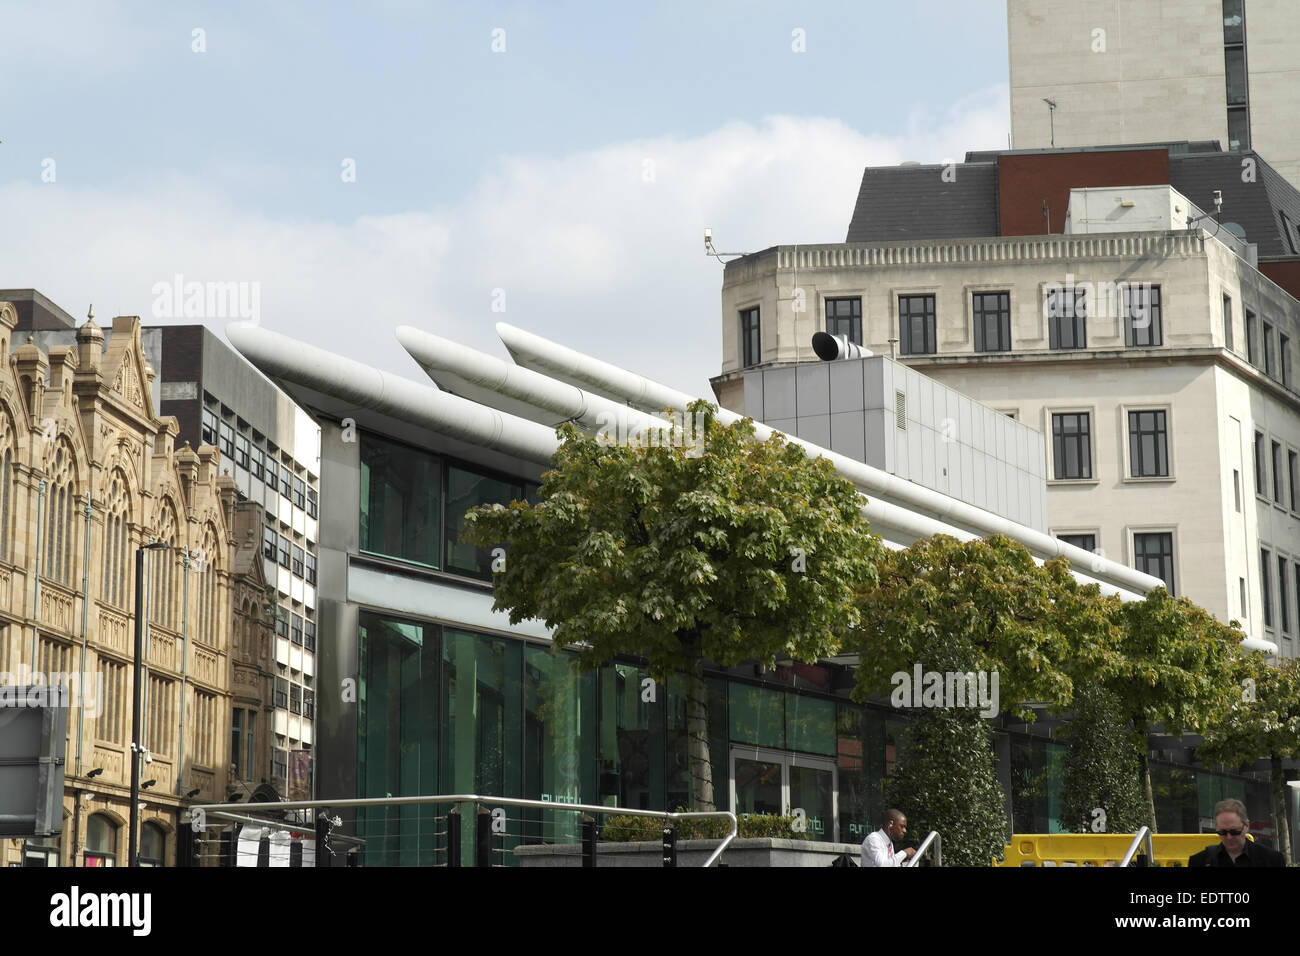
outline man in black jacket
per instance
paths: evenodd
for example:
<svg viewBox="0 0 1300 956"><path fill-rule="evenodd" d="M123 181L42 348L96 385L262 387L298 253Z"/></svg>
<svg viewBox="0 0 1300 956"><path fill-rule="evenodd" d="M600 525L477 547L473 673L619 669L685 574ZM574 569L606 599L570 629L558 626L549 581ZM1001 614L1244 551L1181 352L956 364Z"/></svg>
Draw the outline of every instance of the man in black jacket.
<svg viewBox="0 0 1300 956"><path fill-rule="evenodd" d="M1282 854L1247 839L1246 835L1249 831L1247 812L1243 802L1233 799L1226 799L1215 805L1215 826L1221 842L1191 856L1188 861L1188 867L1218 866L1223 867L1281 867L1286 865Z"/></svg>

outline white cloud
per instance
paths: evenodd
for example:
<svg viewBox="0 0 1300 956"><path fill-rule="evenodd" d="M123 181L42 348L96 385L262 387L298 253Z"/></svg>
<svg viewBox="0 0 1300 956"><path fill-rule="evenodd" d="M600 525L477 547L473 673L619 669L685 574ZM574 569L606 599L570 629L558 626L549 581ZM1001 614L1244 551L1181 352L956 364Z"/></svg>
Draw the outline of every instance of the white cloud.
<svg viewBox="0 0 1300 956"><path fill-rule="evenodd" d="M13 183L1 186L0 287L36 287L80 318L92 300L100 320L115 314L151 315L152 285L181 272L189 281L260 281L263 325L416 379L421 374L390 334L398 324L414 325L500 355L492 325L501 319L695 393L709 395L707 380L720 364L719 264L703 254L702 230L709 225L722 251L755 251L775 244L843 241L865 165L960 158L966 148L997 148L1006 136L1006 87L966 97L940 118L915 116L905 137L867 136L834 119L775 116L757 126L731 122L703 136L624 142L561 157L515 156L500 160L461 202L450 207L360 218L348 224L270 217L241 208L219 183L172 175L144 190L103 190L55 184ZM493 289L505 289L506 313L492 312Z"/></svg>

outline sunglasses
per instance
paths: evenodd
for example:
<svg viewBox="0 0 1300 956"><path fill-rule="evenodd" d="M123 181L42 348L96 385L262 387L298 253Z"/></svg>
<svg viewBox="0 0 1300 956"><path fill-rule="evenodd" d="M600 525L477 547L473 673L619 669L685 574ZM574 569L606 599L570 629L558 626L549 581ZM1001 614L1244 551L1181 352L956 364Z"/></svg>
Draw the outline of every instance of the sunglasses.
<svg viewBox="0 0 1300 956"><path fill-rule="evenodd" d="M1236 828L1234 829L1220 829L1216 831L1220 837L1229 836L1237 837L1241 835L1243 831L1242 828Z"/></svg>

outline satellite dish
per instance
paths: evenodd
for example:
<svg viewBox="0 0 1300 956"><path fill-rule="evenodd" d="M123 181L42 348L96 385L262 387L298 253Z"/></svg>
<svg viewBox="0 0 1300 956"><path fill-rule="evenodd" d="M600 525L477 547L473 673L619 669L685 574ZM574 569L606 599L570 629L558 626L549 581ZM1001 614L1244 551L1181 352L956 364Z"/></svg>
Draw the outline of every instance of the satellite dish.
<svg viewBox="0 0 1300 956"><path fill-rule="evenodd" d="M1243 227L1239 224L1235 222L1227 222L1222 224L1222 228L1226 230L1239 239L1244 242L1246 241L1246 233Z"/></svg>

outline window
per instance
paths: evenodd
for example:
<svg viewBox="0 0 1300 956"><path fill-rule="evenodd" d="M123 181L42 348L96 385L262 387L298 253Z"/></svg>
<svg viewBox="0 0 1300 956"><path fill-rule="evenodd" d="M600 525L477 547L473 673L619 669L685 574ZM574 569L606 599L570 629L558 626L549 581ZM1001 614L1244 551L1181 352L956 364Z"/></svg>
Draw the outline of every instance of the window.
<svg viewBox="0 0 1300 956"><path fill-rule="evenodd" d="M1069 287L1067 288L1054 288L1048 291L1047 310L1049 322L1049 346L1053 349L1086 349L1086 304L1085 289Z"/></svg>
<svg viewBox="0 0 1300 956"><path fill-rule="evenodd" d="M1166 477L1170 474L1167 449L1166 411L1161 410L1129 411L1128 417L1131 477Z"/></svg>
<svg viewBox="0 0 1300 956"><path fill-rule="evenodd" d="M250 460L250 470L252 478L259 481L263 480L264 476L264 453L260 447L253 445L251 449Z"/></svg>
<svg viewBox="0 0 1300 956"><path fill-rule="evenodd" d="M491 578L493 559L492 548L480 547L459 541L466 511L480 505L496 503L505 505L515 500L522 500L523 491L520 485L452 466L448 470L446 513L447 535L446 569L466 572L484 578Z"/></svg>
<svg viewBox="0 0 1300 956"><path fill-rule="evenodd" d="M1293 561L1292 565L1295 577L1295 593L1297 597L1297 601L1300 602L1300 561ZM1243 608L1245 605L1245 582L1242 578L1242 586ZM1300 623L1300 604L1298 604L1297 618L1297 622ZM1245 612L1243 609L1243 616L1245 616Z"/></svg>
<svg viewBox="0 0 1300 956"><path fill-rule="evenodd" d="M305 687L303 693L303 716L310 719L314 718L314 691Z"/></svg>
<svg viewBox="0 0 1300 956"><path fill-rule="evenodd" d="M1057 413L1052 415L1052 424L1054 463L1054 479L1091 479L1090 412L1078 413Z"/></svg>
<svg viewBox="0 0 1300 956"><path fill-rule="evenodd" d="M310 518L317 518L318 514L318 494L316 490L312 489L308 489L306 493L307 507L307 513Z"/></svg>
<svg viewBox="0 0 1300 956"><path fill-rule="evenodd" d="M292 482L293 478L291 466L286 463L281 463L280 469L281 479L281 493L287 499L291 498L293 491Z"/></svg>
<svg viewBox="0 0 1300 956"><path fill-rule="evenodd" d="M305 509L306 505L306 489L305 482L300 478L295 476L293 479L293 502L295 506L301 509Z"/></svg>
<svg viewBox="0 0 1300 956"><path fill-rule="evenodd" d="M281 607L276 607L275 612L276 617L275 624L275 630L278 637L288 638L289 634L288 611Z"/></svg>
<svg viewBox="0 0 1300 956"><path fill-rule="evenodd" d="M1273 626L1273 612L1271 594L1271 555L1268 549L1261 549L1260 553L1261 565L1261 585L1264 621L1264 626L1270 630Z"/></svg>
<svg viewBox="0 0 1300 956"><path fill-rule="evenodd" d="M1234 151L1250 149L1249 119L1247 110L1242 107L1228 109L1228 128L1229 150Z"/></svg>
<svg viewBox="0 0 1300 956"><path fill-rule="evenodd" d="M231 725L231 762L234 768L236 778L242 778L243 761L243 726L242 721L244 710L240 708L234 708L232 712Z"/></svg>
<svg viewBox="0 0 1300 956"><path fill-rule="evenodd" d="M1161 579L1170 595L1175 595L1173 568L1172 532L1158 532L1156 533L1134 533L1135 566L1138 570Z"/></svg>
<svg viewBox="0 0 1300 956"><path fill-rule="evenodd" d="M285 787L285 782L287 778L287 753L285 749L277 748L273 748L272 773L274 783L281 787Z"/></svg>
<svg viewBox="0 0 1300 956"><path fill-rule="evenodd" d="M742 342L742 367L748 368L757 365L761 361L760 320L759 307L740 311L741 338Z"/></svg>
<svg viewBox="0 0 1300 956"><path fill-rule="evenodd" d="M1009 351L1011 347L1009 292L993 292L991 293L973 293L973 304L975 350L983 352L998 351Z"/></svg>
<svg viewBox="0 0 1300 956"><path fill-rule="evenodd" d="M304 550L295 544L292 548L292 573L300 577L303 576L304 568Z"/></svg>
<svg viewBox="0 0 1300 956"><path fill-rule="evenodd" d="M1255 313L1247 309L1245 313L1247 346L1247 359L1252 364L1257 364L1258 358L1258 327Z"/></svg>
<svg viewBox="0 0 1300 956"><path fill-rule="evenodd" d="M1225 348L1230 351L1233 350L1232 302L1229 296L1223 295L1223 321Z"/></svg>
<svg viewBox="0 0 1300 956"><path fill-rule="evenodd" d="M215 746L214 731L217 725L217 696L196 689L194 700L194 759L196 763L210 767L214 766Z"/></svg>
<svg viewBox="0 0 1300 956"><path fill-rule="evenodd" d="M1276 367L1274 359L1273 332L1273 327L1271 323L1264 322L1262 326L1263 330L1263 341L1264 371L1267 376L1273 377Z"/></svg>
<svg viewBox="0 0 1300 956"><path fill-rule="evenodd" d="M215 411L205 408L202 413L201 420L201 445L218 446L219 419Z"/></svg>
<svg viewBox="0 0 1300 956"><path fill-rule="evenodd" d="M220 425L220 451L222 458L229 461L234 458L234 429L229 423L222 421Z"/></svg>
<svg viewBox="0 0 1300 956"><path fill-rule="evenodd" d="M935 295L911 295L899 297L900 340L901 355L932 354L936 353L935 304Z"/></svg>
<svg viewBox="0 0 1300 956"><path fill-rule="evenodd" d="M87 831L86 848L84 852L84 867L113 867L116 862L116 844L118 827L110 818L103 814L92 814L87 820Z"/></svg>
<svg viewBox="0 0 1300 956"><path fill-rule="evenodd" d="M137 862L140 867L162 867L164 862L166 838L165 833L159 825L152 822L144 822L141 827Z"/></svg>
<svg viewBox="0 0 1300 956"><path fill-rule="evenodd" d="M845 335L851 343L861 346L862 342L861 317L861 297L828 299L825 303L827 333L834 336Z"/></svg>
<svg viewBox="0 0 1300 956"><path fill-rule="evenodd" d="M1229 106L1245 105L1247 101L1247 84L1244 48L1237 47L1225 49L1225 74L1227 102Z"/></svg>
<svg viewBox="0 0 1300 956"><path fill-rule="evenodd" d="M272 456L268 453L266 458L265 479L266 485L273 491L278 490L278 467Z"/></svg>
<svg viewBox="0 0 1300 956"><path fill-rule="evenodd" d="M1240 613L1243 619L1248 618L1247 595L1247 587L1245 578L1239 578L1239 591ZM1300 588L1300 566L1296 567L1297 577L1297 584Z"/></svg>
<svg viewBox="0 0 1300 956"><path fill-rule="evenodd" d="M304 649L311 652L315 652L316 626L315 621L309 618L304 621Z"/></svg>
<svg viewBox="0 0 1300 956"><path fill-rule="evenodd" d="M251 781L255 779L255 724L256 712L250 709L247 713L247 725L245 737L246 749L246 758L244 768L244 780Z"/></svg>
<svg viewBox="0 0 1300 956"><path fill-rule="evenodd" d="M440 568L442 463L440 459L426 452L363 432L361 436L360 547L363 551L415 562Z"/></svg>
<svg viewBox="0 0 1300 956"><path fill-rule="evenodd" d="M1297 481L1300 480L1300 458L1295 451L1288 450L1288 472L1290 480L1290 507L1292 511L1300 510L1297 506Z"/></svg>
<svg viewBox="0 0 1300 956"><path fill-rule="evenodd" d="M1222 8L1224 27L1224 45L1244 43L1244 36L1242 10L1243 0L1223 0Z"/></svg>
<svg viewBox="0 0 1300 956"><path fill-rule="evenodd" d="M245 469L249 469L250 461L250 442L248 437L241 434L237 434L235 440L235 461L236 465Z"/></svg>
<svg viewBox="0 0 1300 956"><path fill-rule="evenodd" d="M302 713L302 689L298 684L294 683L289 685L290 696L289 709L291 713L299 715Z"/></svg>
<svg viewBox="0 0 1300 956"><path fill-rule="evenodd" d="M282 567L287 568L291 568L291 552L292 546L290 542L287 538L280 536L279 557L279 562Z"/></svg>
<svg viewBox="0 0 1300 956"><path fill-rule="evenodd" d="M1254 446L1254 461L1256 494L1262 496L1267 496L1267 480L1264 459L1265 436L1262 432L1256 431Z"/></svg>
<svg viewBox="0 0 1300 956"><path fill-rule="evenodd" d="M1122 297L1124 313L1126 347L1154 347L1162 344L1160 287L1149 284L1125 284Z"/></svg>
<svg viewBox="0 0 1300 956"><path fill-rule="evenodd" d="M307 583L314 586L316 583L316 556L307 550L304 557L304 576Z"/></svg>
<svg viewBox="0 0 1300 956"><path fill-rule="evenodd" d="M1066 543L1074 546L1086 551L1093 552L1096 548L1096 534L1061 534L1057 535L1058 539Z"/></svg>
<svg viewBox="0 0 1300 956"><path fill-rule="evenodd" d="M1289 601L1288 560L1280 555L1277 560L1279 584L1278 588L1280 629L1283 633L1289 634L1291 630L1290 622Z"/></svg>
<svg viewBox="0 0 1300 956"><path fill-rule="evenodd" d="M267 560L276 561L278 535L273 527L264 527L264 532L263 555Z"/></svg>
<svg viewBox="0 0 1300 956"><path fill-rule="evenodd" d="M301 646L303 643L303 618L296 614L291 614L291 639L293 644Z"/></svg>
<svg viewBox="0 0 1300 956"><path fill-rule="evenodd" d="M124 715L130 711L126 691L126 665L101 657L99 667L102 701L101 713L97 719L97 732L99 739L112 743L122 743L124 739Z"/></svg>
<svg viewBox="0 0 1300 956"><path fill-rule="evenodd" d="M1282 470L1282 451L1280 443L1273 441L1271 445L1271 450L1273 481L1273 499L1275 503L1281 504L1284 498L1283 487L1285 479Z"/></svg>
<svg viewBox="0 0 1300 956"><path fill-rule="evenodd" d="M275 680L274 689L274 706L278 708L284 708L288 706L289 683L285 678L276 676Z"/></svg>
<svg viewBox="0 0 1300 956"><path fill-rule="evenodd" d="M1279 368L1281 380L1284 385L1289 387L1291 380L1291 367L1290 342L1289 336L1279 333Z"/></svg>
<svg viewBox="0 0 1300 956"><path fill-rule="evenodd" d="M1241 511L1241 484L1239 471L1233 468L1233 488L1235 508L1239 514Z"/></svg>

